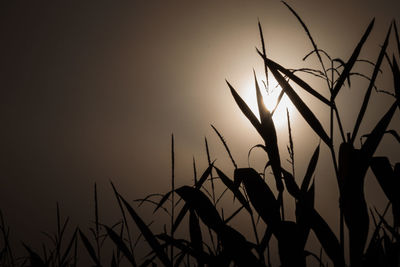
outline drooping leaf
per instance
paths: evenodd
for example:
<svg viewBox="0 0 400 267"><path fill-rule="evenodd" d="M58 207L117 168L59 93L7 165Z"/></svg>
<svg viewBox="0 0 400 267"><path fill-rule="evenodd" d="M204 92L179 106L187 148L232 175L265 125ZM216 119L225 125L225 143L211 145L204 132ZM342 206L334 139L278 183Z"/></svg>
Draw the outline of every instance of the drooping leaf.
<svg viewBox="0 0 400 267"><path fill-rule="evenodd" d="M278 227L279 222L281 221L279 209L279 203L276 199L272 191L255 170L251 168L240 168L234 171L235 180L243 182L250 201L262 219L270 226L274 228Z"/></svg>
<svg viewBox="0 0 400 267"><path fill-rule="evenodd" d="M189 210L189 206L186 202L184 205L178 214L178 215L175 220L174 224L172 228L172 232L175 232L181 222L188 211ZM211 173L213 166L213 164L210 164L206 170L204 172L198 181L195 185L195 188L201 188L204 183L207 179Z"/></svg>
<svg viewBox="0 0 400 267"><path fill-rule="evenodd" d="M194 209L203 222L210 228L216 231L219 228L223 225L223 222L217 211L211 202L204 193L199 190L199 189L187 186L182 186L176 190L179 196L188 204L189 208Z"/></svg>
<svg viewBox="0 0 400 267"><path fill-rule="evenodd" d="M239 201L248 211L251 215L252 211L248 203L243 195L240 191L238 187L234 185L234 182L229 178L220 170L216 167L214 167L216 170L221 180L225 185L234 195Z"/></svg>
<svg viewBox="0 0 400 267"><path fill-rule="evenodd" d="M365 94L363 102L358 115L357 118L351 138L351 143L353 144L358 132L361 122L363 118L368 105L371 93L375 83L375 81L379 72L380 67L384 57L388 43L391 30L391 26L390 26L386 36L386 38L382 47L374 68L369 85Z"/></svg>
<svg viewBox="0 0 400 267"><path fill-rule="evenodd" d="M361 50L371 31L373 27L375 19L373 19L370 23L358 44L357 45L350 58L344 66L344 69L336 82L336 84L332 92L332 99L335 99L343 85L343 84L347 78L348 79L350 72L354 65L359 55ZM377 69L379 70L379 65Z"/></svg>

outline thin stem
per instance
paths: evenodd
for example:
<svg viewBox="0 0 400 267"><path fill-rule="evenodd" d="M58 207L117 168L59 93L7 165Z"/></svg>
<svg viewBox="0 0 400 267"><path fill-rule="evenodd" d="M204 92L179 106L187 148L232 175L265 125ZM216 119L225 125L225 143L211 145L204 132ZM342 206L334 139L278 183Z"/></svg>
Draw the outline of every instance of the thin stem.
<svg viewBox="0 0 400 267"><path fill-rule="evenodd" d="M171 178L171 223L171 236L173 240L174 238L174 230L173 232L174 218L175 200L174 196L175 192L174 193L175 187L175 166L174 147L174 135L172 135L171 140L171 163L172 167ZM173 266L174 260L174 247L175 246L171 245L170 255L171 259L171 266Z"/></svg>

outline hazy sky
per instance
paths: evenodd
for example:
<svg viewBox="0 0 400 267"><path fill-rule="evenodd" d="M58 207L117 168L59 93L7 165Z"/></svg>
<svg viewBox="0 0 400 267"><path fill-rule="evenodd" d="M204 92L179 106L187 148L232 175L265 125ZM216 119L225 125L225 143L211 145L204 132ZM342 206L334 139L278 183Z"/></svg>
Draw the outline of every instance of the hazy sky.
<svg viewBox="0 0 400 267"><path fill-rule="evenodd" d="M143 197L149 193L166 191L169 185L170 169L170 145L171 133L175 134L177 179L179 184L192 183L192 156L198 161L199 172L205 168L204 136L209 138L212 157L231 175L232 169L220 144L210 128L211 122L223 133L240 165L247 166L247 152L251 146L262 142L235 105L225 82L227 78L243 96L253 86L252 68L264 80L262 63L254 48L259 46L257 19L262 22L269 56L287 67L303 66L302 57L312 49L299 23L281 2L268 0L260 1L230 1L103 1L47 1L24 1L1 3L0 10L0 207L12 229L12 236L17 239L35 239L41 237L40 231L55 229L55 203L59 200L64 213L71 216L73 224L87 225L92 217L93 183L98 183L104 221L108 223L118 210L108 182L110 178L128 199ZM335 57L348 58L372 17L376 17L376 24L363 55L365 59L376 60L378 51L391 20L400 17L400 4L399 0L373 1L329 1L305 0L301 1L288 1L308 25L319 46ZM299 173L304 174L303 161L307 161L318 142L318 137L305 127L301 118L294 113L294 137L298 141ZM326 190L336 186L335 181L323 175L330 172L330 164L322 162L316 171L317 194L336 204L337 192ZM357 104L345 96L343 108L351 113L343 115L348 132L356 113L351 107ZM285 128L280 133L282 159L287 158L286 150L287 136ZM386 110L380 99L372 116L377 116ZM392 128L400 129L398 118ZM393 153L396 161L400 160L399 153ZM263 157L262 153L256 153L255 157ZM391 85L382 81L382 87ZM319 119L328 118L321 113Z"/></svg>

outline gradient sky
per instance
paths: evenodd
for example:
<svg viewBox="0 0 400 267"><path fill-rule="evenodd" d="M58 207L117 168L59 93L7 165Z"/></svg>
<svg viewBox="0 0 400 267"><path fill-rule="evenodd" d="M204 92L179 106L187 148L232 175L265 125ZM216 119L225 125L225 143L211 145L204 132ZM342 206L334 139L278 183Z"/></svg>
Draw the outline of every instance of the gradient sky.
<svg viewBox="0 0 400 267"><path fill-rule="evenodd" d="M312 48L301 26L280 1L128 1L118 4L114 1L65 1L61 2L25 1L2 3L0 9L0 208L12 229L12 238L37 240L42 237L39 231L55 229L55 203L59 201L64 214L71 216L72 223L87 226L92 217L93 183L98 183L103 220L109 223L117 212L116 203L111 194L110 178L129 200L168 190L170 175L170 145L171 133L175 134L177 184L192 183L192 156L196 158L200 172L207 166L203 137L209 138L212 158L228 173L233 173L227 157L210 126L215 125L223 134L240 166L247 167L247 153L250 147L262 141L234 104L225 82L227 78L243 96L253 86L252 69L263 79L263 66L253 47L260 47L257 24L258 19L262 22L269 56L285 66L293 68L303 66L302 58ZM347 59L373 16L377 18L376 24L362 57L375 61L391 19L400 18L400 4L399 0L373 1L329 1L305 0L288 2L300 15L307 24L318 45L332 55ZM318 143L318 138L305 125L300 117L293 113L294 137L299 160L298 173L304 174L304 165ZM331 170L330 162L321 160L316 172L317 196L322 198L322 203L337 203L336 181L326 176ZM362 101L343 97L344 121L349 131L357 111L352 108ZM369 114L374 118L386 110L387 98L383 98ZM286 150L287 136L285 128L280 133L282 159L287 158ZM390 152L393 160L400 161L399 146ZM399 129L398 112L391 128ZM337 214L331 215L321 206L322 214L334 218ZM262 153L254 153L255 157L264 160ZM392 85L381 80L383 88ZM357 95L357 89L347 92ZM318 113L321 120L328 117Z"/></svg>

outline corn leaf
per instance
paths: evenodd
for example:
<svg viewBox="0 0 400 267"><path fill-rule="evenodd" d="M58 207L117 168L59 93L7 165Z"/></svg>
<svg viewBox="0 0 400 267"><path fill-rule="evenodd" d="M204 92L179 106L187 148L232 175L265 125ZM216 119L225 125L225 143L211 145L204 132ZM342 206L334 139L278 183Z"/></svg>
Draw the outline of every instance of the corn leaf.
<svg viewBox="0 0 400 267"><path fill-rule="evenodd" d="M307 92L314 96L315 97L322 102L329 106L331 105L330 101L320 94L315 90L307 83L303 80L297 76L291 71L285 68L274 61L268 58L262 53L257 49L258 54L263 58L265 66L271 68L277 69L285 75L291 80L297 84Z"/></svg>
<svg viewBox="0 0 400 267"><path fill-rule="evenodd" d="M135 259L133 255L130 250L120 236L116 233L110 228L106 226L104 226L106 230L108 235L111 239L117 246L119 250L123 251L122 252L128 260L133 266L137 266Z"/></svg>
<svg viewBox="0 0 400 267"><path fill-rule="evenodd" d="M24 247L29 253L29 258L31 266L40 267L46 267L48 266L42 258L28 246L26 244L22 243L22 244Z"/></svg>
<svg viewBox="0 0 400 267"><path fill-rule="evenodd" d="M174 224L172 228L172 232L175 232L177 228L181 222L188 211L189 209L189 205L186 203L185 203L175 220ZM213 164L210 164L206 170L204 172L200 178L195 185L195 188L201 188L204 183L207 179L208 177L211 173L213 166Z"/></svg>
<svg viewBox="0 0 400 267"><path fill-rule="evenodd" d="M221 241L222 246L224 250L233 260L237 266L245 267L250 266L254 266L259 267L263 266L261 263L251 251L252 247L242 234L237 231L231 227L227 225L223 225L218 231L218 235Z"/></svg>
<svg viewBox="0 0 400 267"><path fill-rule="evenodd" d="M331 140L326 133L319 121L312 112L303 101L297 94L290 85L283 77L278 71L277 69L269 67L270 69L276 79L282 88L288 96L294 105L303 117L314 131L314 132L318 134L323 141L330 147L332 146Z"/></svg>
<svg viewBox="0 0 400 267"><path fill-rule="evenodd" d="M388 43L391 30L391 26L390 26L385 39L384 44L383 44L379 55L374 68L369 85L366 92L365 96L357 118L351 138L351 143L353 144L360 126L362 120L364 116L365 112L367 108L371 93L375 83L375 81L379 72L380 67L384 57Z"/></svg>
<svg viewBox="0 0 400 267"><path fill-rule="evenodd" d="M138 227L144 237L154 252L160 260L164 265L168 266L172 265L168 257L165 253L162 247L149 228L131 206L120 194L119 197Z"/></svg>
<svg viewBox="0 0 400 267"><path fill-rule="evenodd" d="M362 48L362 47L367 39L373 27L375 19L373 19L370 23L358 44L357 45L350 58L346 64L344 65L344 69L338 79L337 79L335 87L333 88L332 95L332 99L334 100L336 96L337 96L345 81L345 80L349 78L349 74L355 63L356 62ZM378 71L379 69L379 65L377 69Z"/></svg>
<svg viewBox="0 0 400 267"><path fill-rule="evenodd" d="M361 149L362 154L364 154L368 160L367 165L366 167L365 165L365 172L368 167L369 160L371 159L381 140L393 116L396 109L397 103L395 102L377 124L373 130L369 135L366 140Z"/></svg>
<svg viewBox="0 0 400 267"><path fill-rule="evenodd" d="M386 196L392 203L394 199L394 195L397 193L397 189L394 184L394 173L388 158L386 157L373 157L371 161L371 168Z"/></svg>
<svg viewBox="0 0 400 267"><path fill-rule="evenodd" d="M313 175L318 161L320 146L318 145L313 154L308 165L306 173L302 182L301 189L302 192L306 192L308 190L309 184Z"/></svg>
<svg viewBox="0 0 400 267"><path fill-rule="evenodd" d="M84 245L90 256L96 265L96 266L100 266L101 265L93 247L88 239L84 233L80 230L79 229L79 233L82 241Z"/></svg>
<svg viewBox="0 0 400 267"><path fill-rule="evenodd" d="M255 209L263 220L267 224L275 229L277 229L279 222L281 221L279 209L279 204L271 190L268 186L254 169L250 168L240 168L235 171L235 180L241 181L244 185L250 201Z"/></svg>
<svg viewBox="0 0 400 267"><path fill-rule="evenodd" d="M226 81L230 89L231 93L234 98L235 101L239 107L242 112L252 124L259 134L262 136L261 124L260 123L256 116L253 113L246 103L243 100L237 93L236 91L228 81Z"/></svg>
<svg viewBox="0 0 400 267"><path fill-rule="evenodd" d="M394 84L395 93L395 97L396 97L399 109L400 109L400 71L399 66L394 56L393 57L392 71Z"/></svg>
<svg viewBox="0 0 400 267"><path fill-rule="evenodd" d="M344 256L338 240L333 232L329 226L324 219L320 216L318 212L313 209L309 214L309 221L311 228L315 233L325 252L333 262L335 267L345 267Z"/></svg>
<svg viewBox="0 0 400 267"><path fill-rule="evenodd" d="M238 187L234 185L234 182L229 178L220 170L218 168L214 167L216 170L221 180L225 185L234 195L239 201L246 209L251 215L252 211L248 203L243 195L240 191Z"/></svg>
<svg viewBox="0 0 400 267"><path fill-rule="evenodd" d="M197 216L193 209L191 209L189 215L189 231L191 243L191 245L196 252L201 253L203 252L203 240L200 226L198 217ZM200 261L199 264L201 263Z"/></svg>
<svg viewBox="0 0 400 267"><path fill-rule="evenodd" d="M199 189L187 186L182 186L176 190L179 196L188 204L190 208L194 209L203 222L210 228L216 231L223 225L223 222L217 211L211 202L204 193L199 190Z"/></svg>

